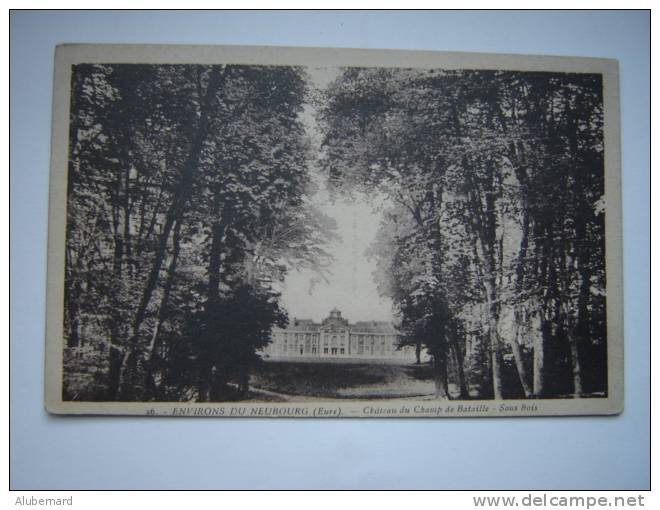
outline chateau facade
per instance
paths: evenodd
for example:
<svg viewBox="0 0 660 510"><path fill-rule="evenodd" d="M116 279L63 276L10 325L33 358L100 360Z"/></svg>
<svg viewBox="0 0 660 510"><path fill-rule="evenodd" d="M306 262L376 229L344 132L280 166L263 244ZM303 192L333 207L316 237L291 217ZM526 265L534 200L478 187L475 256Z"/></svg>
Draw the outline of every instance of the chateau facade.
<svg viewBox="0 0 660 510"><path fill-rule="evenodd" d="M352 324L342 317L340 311L335 308L320 324L308 319L294 319L285 329L275 328L272 333L272 342L261 351L264 358L279 359L293 359L334 358L388 360L407 362L414 362L415 358L414 348L409 346L398 348L399 336L391 323L383 321L363 321Z"/></svg>

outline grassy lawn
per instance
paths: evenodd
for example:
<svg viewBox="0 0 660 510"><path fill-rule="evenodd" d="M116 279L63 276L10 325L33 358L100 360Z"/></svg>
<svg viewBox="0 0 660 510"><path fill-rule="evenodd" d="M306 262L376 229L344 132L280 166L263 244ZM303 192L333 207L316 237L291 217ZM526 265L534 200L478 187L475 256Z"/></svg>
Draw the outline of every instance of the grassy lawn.
<svg viewBox="0 0 660 510"><path fill-rule="evenodd" d="M252 376L250 382L251 387L288 395L333 398L391 398L432 394L434 388L429 366L358 363L301 363L286 361L265 361Z"/></svg>

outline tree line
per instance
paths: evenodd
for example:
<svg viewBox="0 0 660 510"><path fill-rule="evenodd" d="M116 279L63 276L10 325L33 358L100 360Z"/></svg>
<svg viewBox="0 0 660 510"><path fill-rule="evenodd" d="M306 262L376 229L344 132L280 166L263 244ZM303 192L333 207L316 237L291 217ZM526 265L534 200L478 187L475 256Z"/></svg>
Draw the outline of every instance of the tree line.
<svg viewBox="0 0 660 510"><path fill-rule="evenodd" d="M346 68L328 88L319 109L318 122L323 135L321 165L333 189L350 198L355 189L386 197L389 204L370 252L377 262L376 279L381 293L393 300L403 343L427 350L433 362L437 398L518 398L603 396L607 391L605 289L603 116L602 77L596 74L529 72L414 70L404 69Z"/></svg>
<svg viewBox="0 0 660 510"><path fill-rule="evenodd" d="M281 66L85 64L72 67L67 206L64 318L64 400L179 400L218 401L246 396L249 372L258 360L254 351L269 342L271 328L288 321L275 288L291 266L323 271L329 259L323 244L332 237L333 223L311 204L314 186L309 173L310 145L301 116L309 90L303 68Z"/></svg>

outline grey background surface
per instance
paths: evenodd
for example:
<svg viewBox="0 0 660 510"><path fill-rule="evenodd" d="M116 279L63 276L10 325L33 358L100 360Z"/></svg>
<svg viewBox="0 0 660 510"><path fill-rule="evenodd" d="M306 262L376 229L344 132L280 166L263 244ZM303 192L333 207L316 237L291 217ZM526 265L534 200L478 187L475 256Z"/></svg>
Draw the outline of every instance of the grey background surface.
<svg viewBox="0 0 660 510"><path fill-rule="evenodd" d="M11 322L10 485L12 489L269 488L377 488L644 489L650 487L650 283L650 103L650 20L647 12L376 12L360 13L254 12L22 12L12 12L10 24L10 151L10 318ZM48 416L43 407L44 310L50 125L54 46L63 42L233 44L418 49L604 57L620 59L621 80L625 313L625 411L619 417L430 419L407 420L177 419Z"/></svg>

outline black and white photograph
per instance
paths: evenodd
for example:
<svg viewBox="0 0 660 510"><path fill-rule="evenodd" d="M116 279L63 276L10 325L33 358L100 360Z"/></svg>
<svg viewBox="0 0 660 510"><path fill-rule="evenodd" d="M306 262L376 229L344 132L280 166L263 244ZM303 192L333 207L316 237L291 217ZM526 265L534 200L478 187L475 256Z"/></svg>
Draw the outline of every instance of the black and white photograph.
<svg viewBox="0 0 660 510"><path fill-rule="evenodd" d="M619 413L623 404L620 182L617 63L610 60L417 52L264 48L71 45L57 48L50 201L46 405L52 413L207 416L370 417L516 416Z"/></svg>

